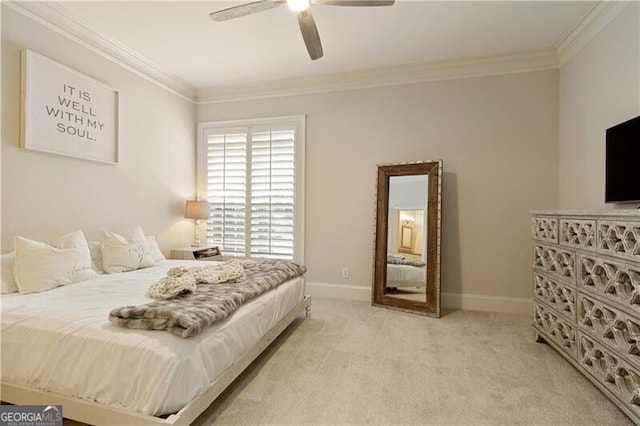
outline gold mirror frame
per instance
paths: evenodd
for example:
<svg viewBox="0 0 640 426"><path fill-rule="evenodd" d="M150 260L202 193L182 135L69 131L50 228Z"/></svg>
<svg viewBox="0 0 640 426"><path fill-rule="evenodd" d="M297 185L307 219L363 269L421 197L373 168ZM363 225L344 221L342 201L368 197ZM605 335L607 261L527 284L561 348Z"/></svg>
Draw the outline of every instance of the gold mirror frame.
<svg viewBox="0 0 640 426"><path fill-rule="evenodd" d="M440 288L441 284L440 273L441 244L442 178L442 160L436 161L383 165L378 165L377 183L376 221L374 239L374 279L371 305L412 312L434 317L440 317ZM426 245L426 298L424 302L399 298L387 294L387 261L389 206L390 178L394 176L410 176L413 175L427 175L427 215L426 226L427 230Z"/></svg>

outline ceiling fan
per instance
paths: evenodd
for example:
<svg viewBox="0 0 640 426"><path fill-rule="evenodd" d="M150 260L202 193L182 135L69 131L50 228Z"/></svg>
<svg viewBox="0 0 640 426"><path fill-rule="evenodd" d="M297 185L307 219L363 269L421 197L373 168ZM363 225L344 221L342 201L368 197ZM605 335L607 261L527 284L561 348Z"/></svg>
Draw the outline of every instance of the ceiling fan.
<svg viewBox="0 0 640 426"><path fill-rule="evenodd" d="M261 0L213 12L208 15L215 21L223 21L244 16L274 8L286 3L290 9L296 12L302 36L309 54L312 60L320 59L323 55L323 51L318 31L310 9L310 3L323 5L342 6L390 6L394 4L396 0Z"/></svg>

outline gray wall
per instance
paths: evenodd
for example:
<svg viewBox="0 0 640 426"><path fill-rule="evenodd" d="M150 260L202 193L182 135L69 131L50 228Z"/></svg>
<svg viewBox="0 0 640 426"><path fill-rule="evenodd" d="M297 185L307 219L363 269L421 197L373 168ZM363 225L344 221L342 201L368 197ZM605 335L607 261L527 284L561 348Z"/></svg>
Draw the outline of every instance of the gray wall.
<svg viewBox="0 0 640 426"><path fill-rule="evenodd" d="M640 114L640 3L631 1L626 9L611 22L580 51L560 67L560 111L559 162L560 166L559 189L559 207L565 209L634 208L638 205L604 204L605 168L605 130L610 127Z"/></svg>
<svg viewBox="0 0 640 426"><path fill-rule="evenodd" d="M19 235L46 242L66 232L81 228L89 238L97 238L99 226L119 231L140 224L147 234L156 234L165 254L171 247L189 244L193 235L193 224L183 218L184 200L195 194L195 105L149 82L56 32L2 5L2 253L13 250L12 236ZM111 165L19 149L20 103L20 51L26 47L107 84L120 92L120 165Z"/></svg>
<svg viewBox="0 0 640 426"><path fill-rule="evenodd" d="M353 286L363 289L360 294L367 298L372 281L373 236L376 164L439 159L444 160L443 227L443 291L457 295L472 295L488 309L504 305L503 297L527 299L531 297L530 209L557 208L558 71L546 71L520 74L456 80L280 98L202 105L197 108L197 121L229 120L245 118L307 114L306 165L306 260L310 285L329 285L334 291ZM350 267L350 279L341 278L341 267Z"/></svg>

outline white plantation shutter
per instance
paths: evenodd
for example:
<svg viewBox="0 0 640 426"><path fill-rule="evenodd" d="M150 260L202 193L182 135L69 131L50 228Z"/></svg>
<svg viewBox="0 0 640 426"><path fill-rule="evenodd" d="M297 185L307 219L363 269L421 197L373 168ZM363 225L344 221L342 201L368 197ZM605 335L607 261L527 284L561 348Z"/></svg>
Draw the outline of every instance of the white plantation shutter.
<svg viewBox="0 0 640 426"><path fill-rule="evenodd" d="M231 133L229 134L209 135L207 142L207 172L206 199L211 205L211 216L207 223L206 242L222 244L225 254L241 256L245 256L246 222L247 166L246 161L247 133Z"/></svg>
<svg viewBox="0 0 640 426"><path fill-rule="evenodd" d="M250 122L206 123L199 124L198 175L200 198L206 198L211 204L211 217L207 222L207 243L221 244L225 255L259 258L272 258L302 260L303 194L304 117L290 117L278 119L254 120Z"/></svg>
<svg viewBox="0 0 640 426"><path fill-rule="evenodd" d="M251 215L251 233L250 237L251 257L270 257L286 259L293 259L293 246L295 199L294 173L295 165L294 152L295 132L291 130L253 133L251 143L251 189L250 193Z"/></svg>

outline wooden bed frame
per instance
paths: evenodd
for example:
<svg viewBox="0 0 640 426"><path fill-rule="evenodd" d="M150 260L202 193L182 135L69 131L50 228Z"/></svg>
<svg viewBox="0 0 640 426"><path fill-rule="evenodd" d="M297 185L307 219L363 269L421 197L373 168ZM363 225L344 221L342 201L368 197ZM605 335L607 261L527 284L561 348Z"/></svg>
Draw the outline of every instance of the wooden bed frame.
<svg viewBox="0 0 640 426"><path fill-rule="evenodd" d="M179 411L164 418L137 413L98 403L55 393L38 390L2 382L0 399L5 402L13 404L36 405L62 405L64 418L95 425L131 424L140 425L188 425L192 423L282 332L304 311L307 319L310 315L311 297L306 295L293 309L262 337L260 341L223 373L212 386L197 397Z"/></svg>

